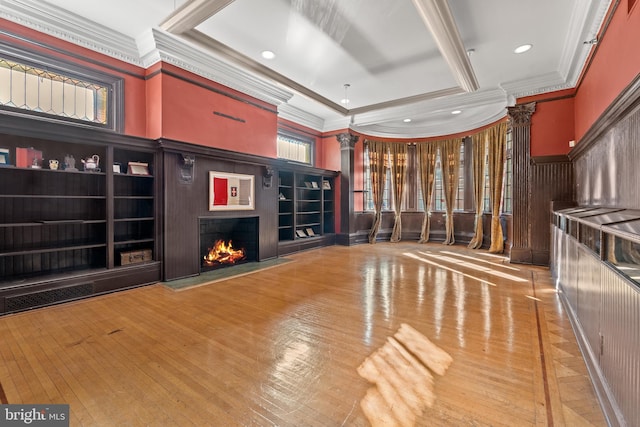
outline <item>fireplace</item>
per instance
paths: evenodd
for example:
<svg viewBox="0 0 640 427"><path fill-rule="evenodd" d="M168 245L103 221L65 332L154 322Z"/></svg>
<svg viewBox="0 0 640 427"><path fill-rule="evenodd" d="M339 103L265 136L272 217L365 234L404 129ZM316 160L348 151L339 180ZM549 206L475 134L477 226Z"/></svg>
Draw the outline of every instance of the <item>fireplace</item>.
<svg viewBox="0 0 640 427"><path fill-rule="evenodd" d="M203 272L258 260L258 216L254 217L228 218L199 218L200 238L200 271ZM219 250L213 250L217 244Z"/></svg>

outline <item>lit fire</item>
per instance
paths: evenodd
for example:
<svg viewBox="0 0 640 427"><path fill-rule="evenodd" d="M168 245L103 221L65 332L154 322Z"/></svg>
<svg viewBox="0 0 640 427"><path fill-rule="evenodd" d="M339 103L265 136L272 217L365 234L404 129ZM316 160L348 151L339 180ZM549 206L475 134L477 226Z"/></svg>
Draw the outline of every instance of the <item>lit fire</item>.
<svg viewBox="0 0 640 427"><path fill-rule="evenodd" d="M214 246L210 248L208 254L204 256L204 263L208 266L213 266L219 264L233 264L244 259L245 257L245 253L244 249L235 250L232 246L232 241L226 242L222 240L217 240Z"/></svg>

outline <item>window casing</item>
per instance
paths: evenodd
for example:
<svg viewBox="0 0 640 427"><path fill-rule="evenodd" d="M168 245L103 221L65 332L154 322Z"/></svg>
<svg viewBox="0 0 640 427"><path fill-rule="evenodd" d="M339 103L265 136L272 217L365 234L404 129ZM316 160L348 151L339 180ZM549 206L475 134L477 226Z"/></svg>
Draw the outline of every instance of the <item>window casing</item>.
<svg viewBox="0 0 640 427"><path fill-rule="evenodd" d="M0 112L34 117L54 121L61 121L73 124L102 128L121 132L123 123L123 89L122 79L97 72L93 70L35 53L21 51L11 46L0 43Z"/></svg>
<svg viewBox="0 0 640 427"><path fill-rule="evenodd" d="M277 157L282 159L310 165L313 165L313 157L314 145L312 140L304 137L283 131L279 131L277 137Z"/></svg>

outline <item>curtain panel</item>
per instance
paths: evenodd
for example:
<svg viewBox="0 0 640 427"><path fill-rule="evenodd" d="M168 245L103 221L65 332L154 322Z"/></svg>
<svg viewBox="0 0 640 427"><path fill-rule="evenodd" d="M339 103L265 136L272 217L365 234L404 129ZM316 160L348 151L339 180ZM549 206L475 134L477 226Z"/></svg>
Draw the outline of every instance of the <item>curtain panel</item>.
<svg viewBox="0 0 640 427"><path fill-rule="evenodd" d="M476 249L481 248L483 241L483 217L485 189L485 168L487 149L487 131L482 131L472 137L472 166L473 178L474 200L475 217L474 222L474 235L467 248Z"/></svg>
<svg viewBox="0 0 640 427"><path fill-rule="evenodd" d="M395 242L400 241L401 237L402 224L401 221L402 203L406 186L407 164L407 155L408 143L389 143L389 149L391 165L394 212L394 224L390 241Z"/></svg>
<svg viewBox="0 0 640 427"><path fill-rule="evenodd" d="M366 141L369 153L369 162L371 181L372 198L374 206L374 221L368 236L369 243L374 244L381 224L384 189L386 178L386 171L388 163L388 147L386 143L378 141Z"/></svg>
<svg viewBox="0 0 640 427"><path fill-rule="evenodd" d="M443 190L445 198L445 208L446 212L445 225L445 239L444 244L450 245L455 244L453 216L453 211L457 194L460 160L460 154L461 138L455 138L437 142L439 147L442 172L442 178Z"/></svg>
<svg viewBox="0 0 640 427"><path fill-rule="evenodd" d="M421 231L419 243L426 243L429 241L431 209L431 202L435 180L435 172L437 152L437 143L422 143L416 145L420 176L420 183L422 191L424 204L424 216Z"/></svg>
<svg viewBox="0 0 640 427"><path fill-rule="evenodd" d="M487 138L489 142L489 155L488 159L489 167L489 183L491 207L492 211L491 230L491 244L489 250L490 253L502 253L504 249L504 238L502 228L500 222L500 208L502 201L502 194L505 159L505 154L507 134L507 122L504 121L486 130Z"/></svg>

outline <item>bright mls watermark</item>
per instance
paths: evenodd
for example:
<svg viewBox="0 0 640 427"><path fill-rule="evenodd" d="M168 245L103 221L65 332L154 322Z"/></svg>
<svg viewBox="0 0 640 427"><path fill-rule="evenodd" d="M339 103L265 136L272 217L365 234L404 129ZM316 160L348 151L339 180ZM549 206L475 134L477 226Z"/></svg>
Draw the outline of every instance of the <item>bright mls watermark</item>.
<svg viewBox="0 0 640 427"><path fill-rule="evenodd" d="M69 427L69 404L36 405L8 404L6 405L0 405L0 426L27 426L50 427Z"/></svg>

